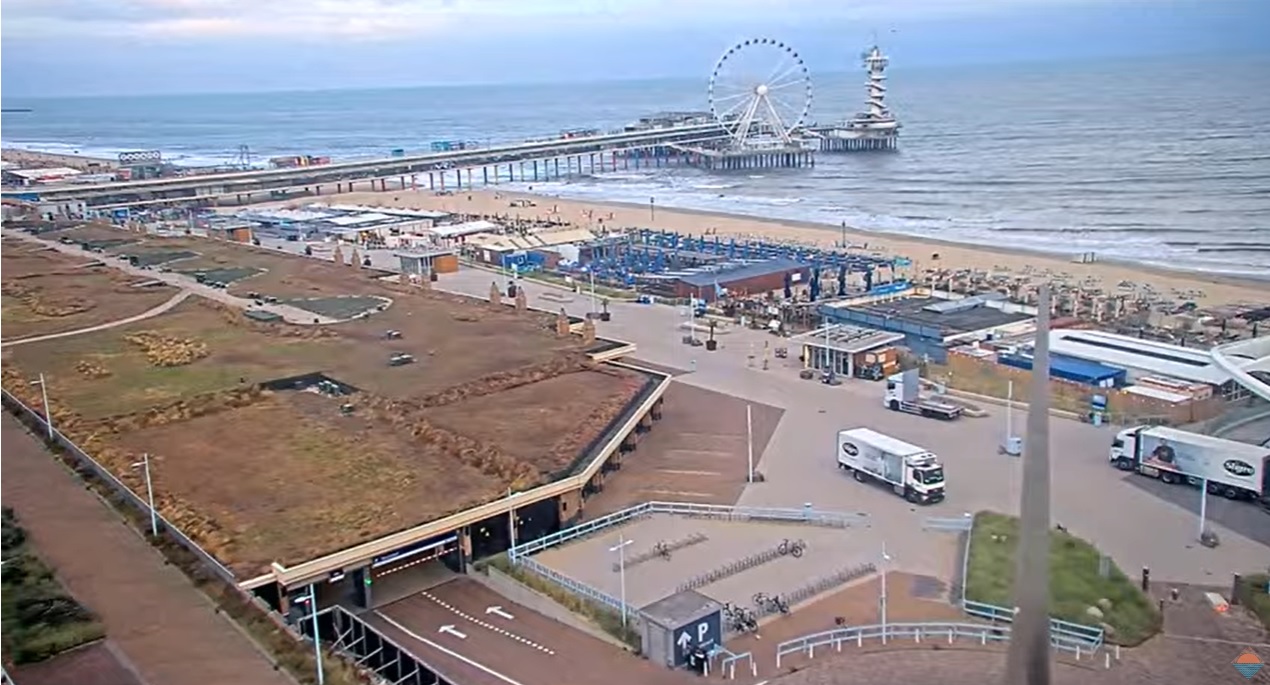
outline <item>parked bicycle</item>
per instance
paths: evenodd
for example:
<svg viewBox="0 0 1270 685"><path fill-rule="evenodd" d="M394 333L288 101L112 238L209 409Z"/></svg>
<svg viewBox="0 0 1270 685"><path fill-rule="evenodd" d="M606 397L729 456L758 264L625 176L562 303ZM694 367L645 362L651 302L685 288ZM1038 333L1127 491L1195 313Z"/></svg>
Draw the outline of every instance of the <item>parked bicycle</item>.
<svg viewBox="0 0 1270 685"><path fill-rule="evenodd" d="M802 540L792 540L787 538L780 543L777 548L778 552L781 556L789 555L797 558L801 557L807 548L806 542Z"/></svg>
<svg viewBox="0 0 1270 685"><path fill-rule="evenodd" d="M745 608L736 606L729 603L724 605L723 612L726 624L731 632L757 632L758 625L757 620L753 613Z"/></svg>
<svg viewBox="0 0 1270 685"><path fill-rule="evenodd" d="M668 545L663 541L659 541L654 546L652 550L653 554L667 560L671 560L671 551Z"/></svg>
<svg viewBox="0 0 1270 685"><path fill-rule="evenodd" d="M789 607L787 601L779 595L769 595L760 592L755 594L752 601L760 613L769 614L779 613L784 614L789 614Z"/></svg>

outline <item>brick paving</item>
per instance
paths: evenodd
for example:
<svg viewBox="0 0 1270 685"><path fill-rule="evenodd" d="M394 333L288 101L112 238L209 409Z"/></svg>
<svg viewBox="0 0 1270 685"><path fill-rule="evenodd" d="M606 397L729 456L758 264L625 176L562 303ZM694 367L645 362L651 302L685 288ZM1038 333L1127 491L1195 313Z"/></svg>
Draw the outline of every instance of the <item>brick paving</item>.
<svg viewBox="0 0 1270 685"><path fill-rule="evenodd" d="M643 502L656 500L716 504L735 504L746 484L748 464L745 400L675 381L666 393L662 419L639 444L637 450L624 458L619 472L606 480L604 491L588 499L585 517L594 518ZM751 406L755 459L761 456L783 413L781 409L754 402Z"/></svg>
<svg viewBox="0 0 1270 685"><path fill-rule="evenodd" d="M13 674L16 683L23 685L145 685L123 654L109 642L102 640L65 652L45 661L16 668Z"/></svg>
<svg viewBox="0 0 1270 685"><path fill-rule="evenodd" d="M274 670L269 661L203 598L176 567L165 564L159 554L49 455L15 418L6 413L2 416L3 496L5 504L15 508L40 553L50 564L71 593L99 616L111 641L124 653L149 685L295 685L292 679Z"/></svg>

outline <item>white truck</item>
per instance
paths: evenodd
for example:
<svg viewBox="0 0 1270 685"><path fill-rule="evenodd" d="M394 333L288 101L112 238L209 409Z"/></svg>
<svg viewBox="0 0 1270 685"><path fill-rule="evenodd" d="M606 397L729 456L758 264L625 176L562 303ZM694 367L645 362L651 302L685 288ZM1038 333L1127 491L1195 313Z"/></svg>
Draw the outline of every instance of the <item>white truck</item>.
<svg viewBox="0 0 1270 685"><path fill-rule="evenodd" d="M858 482L878 481L888 486L898 495L913 503L932 504L943 500L945 496L945 484L943 468L936 455L927 450L866 428L840 430L837 437L837 456L839 468L850 472Z"/></svg>
<svg viewBox="0 0 1270 685"><path fill-rule="evenodd" d="M891 375L887 379L883 405L892 410L943 420L956 420L963 414L963 407L954 404L922 398L920 392L920 377L917 368Z"/></svg>
<svg viewBox="0 0 1270 685"><path fill-rule="evenodd" d="M1260 500L1267 496L1270 483L1270 448L1166 427L1142 426L1119 431L1110 448L1109 461L1116 468L1159 479L1167 483L1206 487L1208 493L1232 499Z"/></svg>

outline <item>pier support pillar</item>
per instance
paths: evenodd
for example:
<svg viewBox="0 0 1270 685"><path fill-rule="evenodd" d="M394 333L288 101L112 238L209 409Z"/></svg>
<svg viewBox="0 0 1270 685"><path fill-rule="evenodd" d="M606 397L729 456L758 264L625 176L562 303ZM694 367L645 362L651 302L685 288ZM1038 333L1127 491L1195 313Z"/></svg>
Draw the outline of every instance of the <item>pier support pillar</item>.
<svg viewBox="0 0 1270 685"><path fill-rule="evenodd" d="M536 183L539 179L539 174L538 170L539 168L539 164L537 160L533 160L533 179Z"/></svg>
<svg viewBox="0 0 1270 685"><path fill-rule="evenodd" d="M483 185L489 185L489 171L488 167L482 167L483 177Z"/></svg>
<svg viewBox="0 0 1270 685"><path fill-rule="evenodd" d="M556 178L559 179L560 177L560 160L558 156L554 160L554 169Z"/></svg>

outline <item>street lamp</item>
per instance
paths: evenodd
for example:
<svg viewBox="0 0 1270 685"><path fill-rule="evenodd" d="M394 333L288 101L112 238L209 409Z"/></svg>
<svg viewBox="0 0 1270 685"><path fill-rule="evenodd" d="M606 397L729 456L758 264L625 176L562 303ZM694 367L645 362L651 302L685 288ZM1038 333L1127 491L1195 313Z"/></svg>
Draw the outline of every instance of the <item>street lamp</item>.
<svg viewBox="0 0 1270 685"><path fill-rule="evenodd" d="M47 386L44 374L40 373L37 380L30 381L30 385L39 385L41 389L42 399L47 432L47 438L51 441L54 437L54 431L53 422L50 410L47 390Z"/></svg>
<svg viewBox="0 0 1270 685"><path fill-rule="evenodd" d="M619 554L619 575L620 589L621 619L623 627L626 627L627 623L626 579L625 578L625 548L634 542L631 540L625 540L623 534L619 533L619 543L608 550Z"/></svg>
<svg viewBox="0 0 1270 685"><path fill-rule="evenodd" d="M318 685L325 685L324 673L320 640L316 592L316 581L309 586L310 591L309 595L310 613L312 621L313 638L314 642L317 679Z"/></svg>
<svg viewBox="0 0 1270 685"><path fill-rule="evenodd" d="M881 566L880 591L879 606L881 619L882 633L882 642L886 645L887 637L887 580L888 562L892 559L887 552L885 542L882 543Z"/></svg>
<svg viewBox="0 0 1270 685"><path fill-rule="evenodd" d="M143 469L147 493L148 506L150 511L151 533L153 538L158 538L158 529L157 516L153 492L150 465L150 458L148 453L144 453L142 461L134 463L130 466L134 469L140 468Z"/></svg>

